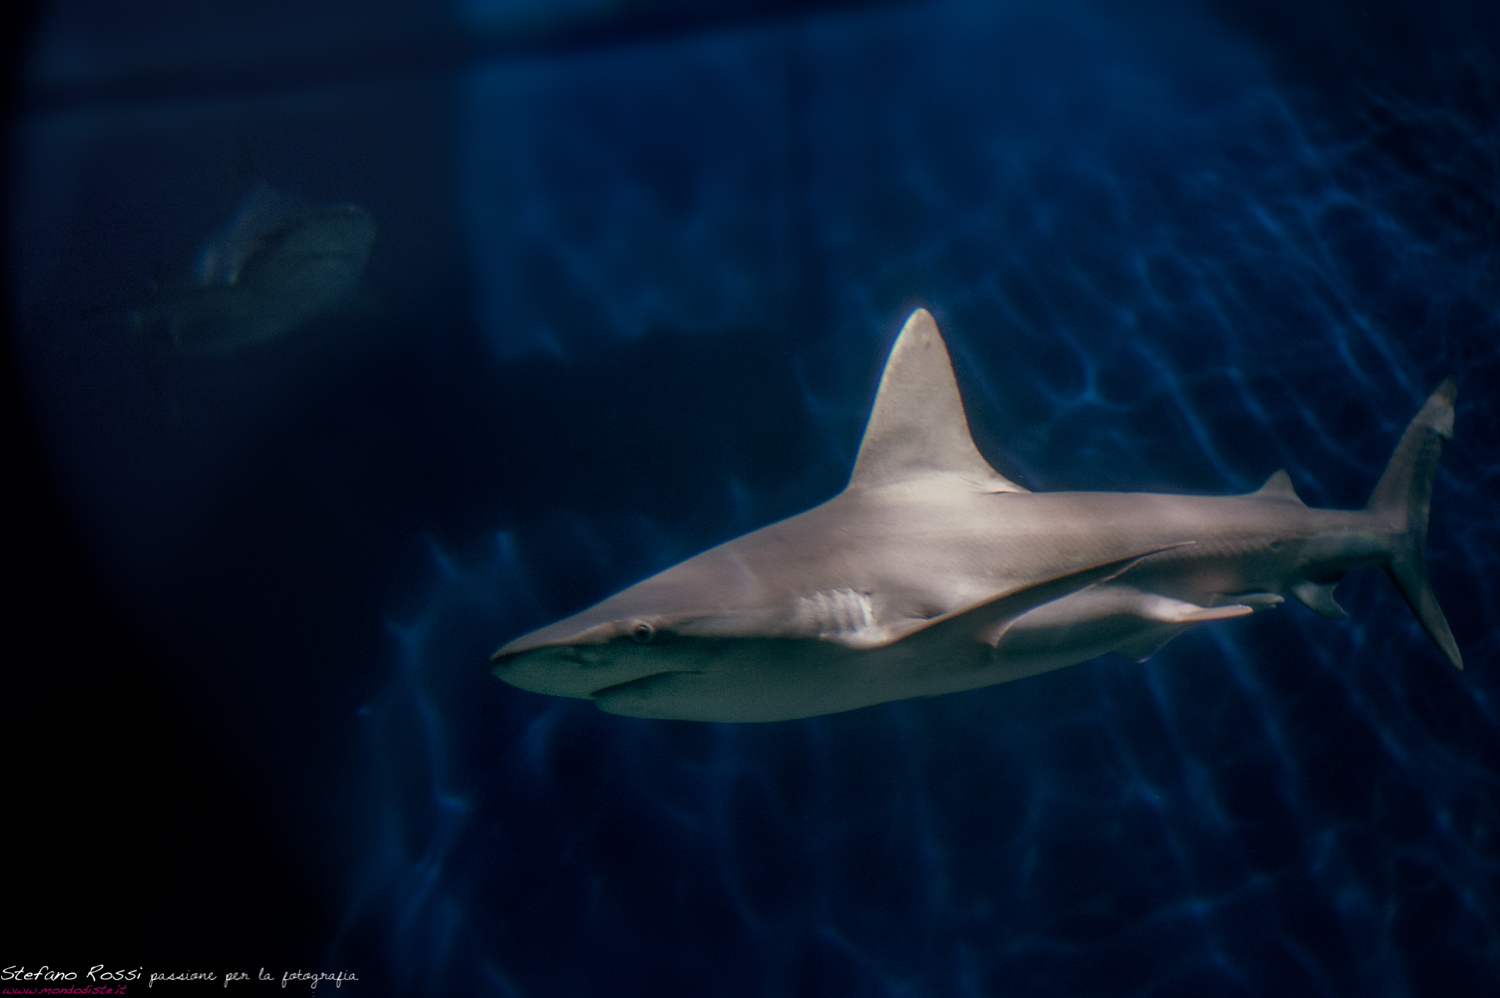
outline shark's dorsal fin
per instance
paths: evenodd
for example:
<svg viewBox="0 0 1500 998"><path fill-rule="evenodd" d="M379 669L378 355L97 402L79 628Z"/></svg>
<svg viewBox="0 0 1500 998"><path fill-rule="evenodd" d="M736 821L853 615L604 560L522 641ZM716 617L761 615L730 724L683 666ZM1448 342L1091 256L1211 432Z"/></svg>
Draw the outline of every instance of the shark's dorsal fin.
<svg viewBox="0 0 1500 998"><path fill-rule="evenodd" d="M998 473L981 457L972 440L948 352L932 315L920 307L907 320L887 359L851 478L849 488L870 488L939 475L953 477L980 492L1027 492Z"/></svg>
<svg viewBox="0 0 1500 998"><path fill-rule="evenodd" d="M1291 502L1301 505L1305 505L1295 491L1288 472L1284 469L1279 469L1268 478L1262 487L1250 495L1259 498Z"/></svg>

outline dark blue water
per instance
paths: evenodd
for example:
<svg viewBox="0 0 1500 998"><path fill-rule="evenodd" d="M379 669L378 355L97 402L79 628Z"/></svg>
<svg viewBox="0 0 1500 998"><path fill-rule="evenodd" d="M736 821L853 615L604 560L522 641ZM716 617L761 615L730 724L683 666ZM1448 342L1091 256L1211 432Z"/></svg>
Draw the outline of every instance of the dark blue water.
<svg viewBox="0 0 1500 998"><path fill-rule="evenodd" d="M154 654L147 672L329 914L310 930L325 969L356 968L368 993L418 995L1395 996L1487 994L1500 974L1500 488L1500 34L1488 9L1449 3L1417 22L1393 8L952 1L787 11L752 5L469 6L451 13L379 7L347 26L332 5L286 23L278 10L198 22L169 10L134 34L76 2L43 19L13 145L11 271L19 354L67 506L118 606ZM818 503L843 486L891 337L916 305L932 309L949 342L976 441L1000 470L1036 490L1247 491L1284 466L1310 506L1362 506L1405 423L1444 375L1459 376L1458 421L1434 489L1428 565L1467 667L1448 667L1380 572L1352 575L1339 590L1350 621L1328 622L1296 605L1189 633L1142 665L1110 657L1000 687L795 722L738 726L626 719L501 685L484 666L498 645L722 540ZM317 203L358 203L378 220L377 247L354 300L268 345L221 356L145 355L129 345L122 309L187 264L250 177Z"/></svg>

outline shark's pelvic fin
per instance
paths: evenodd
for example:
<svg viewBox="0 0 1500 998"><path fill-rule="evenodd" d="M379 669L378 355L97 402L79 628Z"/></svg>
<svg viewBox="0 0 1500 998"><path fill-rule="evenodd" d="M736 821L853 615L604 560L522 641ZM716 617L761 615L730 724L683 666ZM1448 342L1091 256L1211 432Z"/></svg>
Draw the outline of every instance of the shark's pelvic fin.
<svg viewBox="0 0 1500 998"><path fill-rule="evenodd" d="M1261 488L1250 495L1259 498L1291 502L1301 505L1305 505L1295 491L1289 475L1285 469L1279 469L1270 476Z"/></svg>
<svg viewBox="0 0 1500 998"><path fill-rule="evenodd" d="M1144 662L1173 639L1196 624L1252 614L1255 608L1249 605L1236 603L1206 608L1182 601L1159 596L1152 596L1143 601L1139 615L1147 620L1170 625L1164 634L1158 629L1149 631L1139 637L1117 645L1114 650L1116 654L1137 662Z"/></svg>
<svg viewBox="0 0 1500 998"><path fill-rule="evenodd" d="M1242 604L1232 604L1209 608L1203 608L1190 604L1182 604L1183 609L1170 615L1147 611L1141 614L1147 619L1172 625L1163 633L1160 629L1149 631L1137 638L1121 643L1115 647L1114 653L1134 662L1144 662L1177 636L1199 623L1248 615L1254 612L1254 607ZM1179 603L1175 599L1169 603Z"/></svg>
<svg viewBox="0 0 1500 998"><path fill-rule="evenodd" d="M1432 487L1444 439L1452 439L1456 382L1450 376L1436 389L1406 429L1365 509L1405 528L1393 540L1393 552L1385 569L1432 640L1455 667L1462 668L1462 657L1428 580L1425 563L1425 547Z"/></svg>
<svg viewBox="0 0 1500 998"><path fill-rule="evenodd" d="M1146 595L1140 607L1140 617L1162 623L1189 625L1247 615L1254 612L1254 608L1248 605L1235 603L1211 607L1202 607L1188 602L1157 595Z"/></svg>
<svg viewBox="0 0 1500 998"><path fill-rule="evenodd" d="M1272 608L1281 604L1285 601L1283 596L1275 593L1265 592L1250 592L1235 594L1219 594L1214 597L1213 605L1239 604L1249 607L1253 610L1260 610Z"/></svg>
<svg viewBox="0 0 1500 998"><path fill-rule="evenodd" d="M957 478L978 492L1028 492L995 471L979 453L972 440L947 350L931 314L920 307L909 317L890 352L848 487L869 488L938 475Z"/></svg>

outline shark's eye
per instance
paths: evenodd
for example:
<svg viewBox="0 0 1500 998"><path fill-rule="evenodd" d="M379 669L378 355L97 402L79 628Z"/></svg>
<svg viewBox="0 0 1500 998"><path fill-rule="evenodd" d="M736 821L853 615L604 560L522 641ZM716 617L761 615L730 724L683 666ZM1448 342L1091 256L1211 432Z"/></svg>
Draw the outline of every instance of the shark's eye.
<svg viewBox="0 0 1500 998"><path fill-rule="evenodd" d="M655 635L655 630L649 623L643 622L637 622L632 629L631 636L636 643L643 644L649 643Z"/></svg>

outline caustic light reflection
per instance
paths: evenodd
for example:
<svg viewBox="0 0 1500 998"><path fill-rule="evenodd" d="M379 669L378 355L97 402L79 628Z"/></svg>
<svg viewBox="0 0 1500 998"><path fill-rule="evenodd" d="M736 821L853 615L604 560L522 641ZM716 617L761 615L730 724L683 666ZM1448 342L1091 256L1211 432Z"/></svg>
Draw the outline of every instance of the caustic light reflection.
<svg viewBox="0 0 1500 998"><path fill-rule="evenodd" d="M973 446L944 342L930 313L917 308L892 345L848 485L819 506L721 544L637 583L586 610L505 643L491 658L496 677L527 691L590 700L606 712L646 718L742 722L794 720L901 699L966 691L1032 676L1112 652L1141 663L1189 628L1277 607L1289 595L1328 618L1344 619L1334 588L1349 570L1383 566L1445 658L1461 669L1461 655L1426 577L1425 554L1430 498L1443 440L1452 437L1455 383L1447 378L1409 424L1363 510L1333 511L1307 508L1282 470L1254 492L1230 497L1094 492L1033 493L998 474Z"/></svg>
<svg viewBox="0 0 1500 998"><path fill-rule="evenodd" d="M335 950L384 968L399 991L429 994L1291 994L1399 996L1478 986L1500 968L1496 666L1494 464L1476 459L1493 440L1497 302L1459 220L1411 222L1424 180L1345 144L1316 143L1241 52L1202 29L1175 42L1215 56L1213 71L1157 60L1082 14L1028 22L1029 36L986 7L957 4L893 9L790 29L808 76L794 183L827 321L806 348L805 401L825 457L848 472L879 352L910 303L879 295L916 295L939 310L980 444L1003 440L1019 477L1043 490L1246 492L1285 466L1310 506L1357 507L1405 420L1446 373L1460 373L1458 432L1437 479L1430 570L1465 653L1466 673L1445 668L1384 579L1352 576L1338 594L1352 620L1337 625L1293 606L1228 629L1193 631L1141 666L1111 657L992 689L774 724L743 726L609 717L585 702L537 697L496 684L483 667L497 635L520 635L708 546L827 498L728 481L701 501L722 511L706 534L623 511L615 518L559 512L464 551L437 551L431 602L392 627L400 668L367 715L372 817L361 882ZM491 73L471 94L474 215L511 221L474 237L480 269L510 259L526 230L532 265L577 248L592 280L567 302L507 298L525 317L487 327L500 358L536 350L572 356L651 324L634 316L675 298L641 292L639 225L658 233L653 260L677 260L649 186L627 169L603 178L593 194L624 209L587 241L545 156L590 138L565 86L527 78L537 114L517 125L515 93ZM679 56L730 91L753 93L754 46L786 42L752 31L720 37L714 60L685 40L654 51L654 64L589 62L596 86L664 87ZM1395 107L1456 171L1495 140ZM537 580L564 562L605 578L571 605L553 605ZM698 237L728 219L725 195L706 188L692 205ZM754 303L802 300L773 281L733 321L774 327ZM686 272L742 265L728 236L724 255L684 250ZM510 136L503 184L486 168L494 134ZM858 53L903 51L884 62L872 97ZM1015 88L998 57L1016 52L1029 75ZM485 127L506 108L509 131Z"/></svg>

